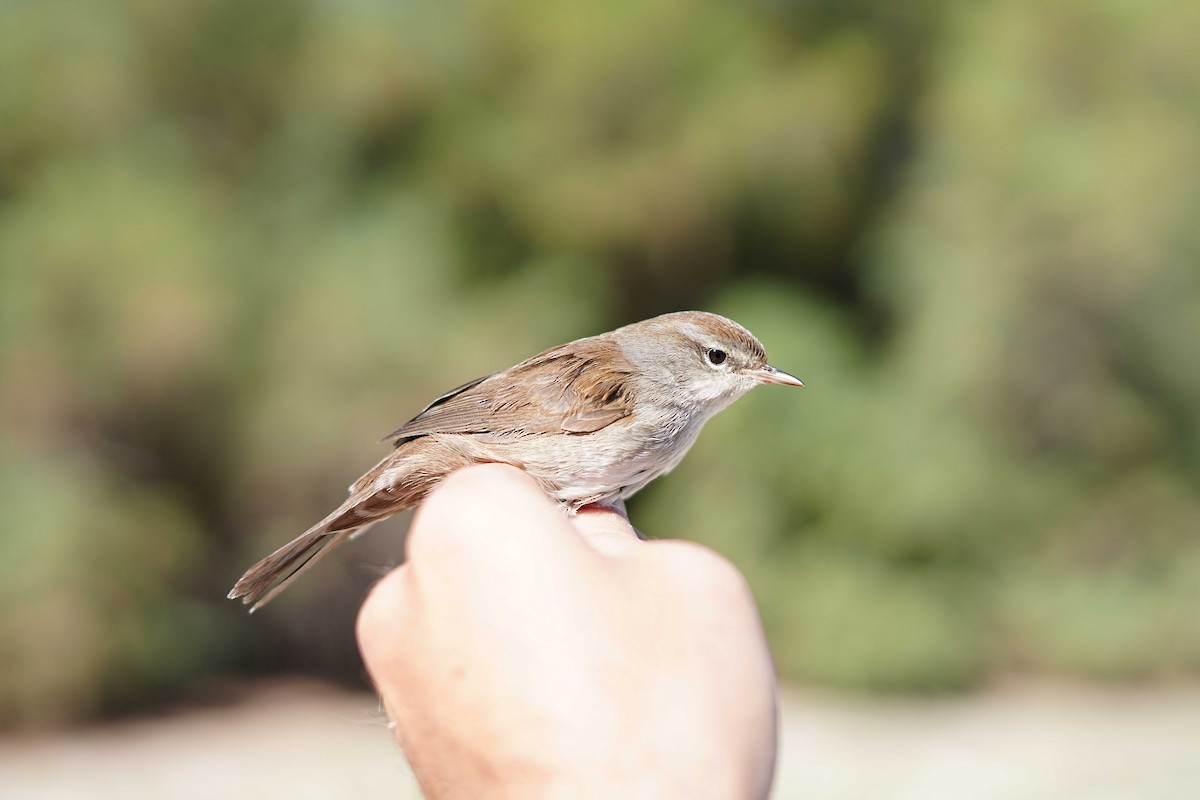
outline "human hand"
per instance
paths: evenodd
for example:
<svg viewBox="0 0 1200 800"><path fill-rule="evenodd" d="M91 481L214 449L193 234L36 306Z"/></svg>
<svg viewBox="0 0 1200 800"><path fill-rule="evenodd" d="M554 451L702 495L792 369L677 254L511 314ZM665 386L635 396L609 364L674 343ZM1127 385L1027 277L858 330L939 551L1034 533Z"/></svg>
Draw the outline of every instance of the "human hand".
<svg viewBox="0 0 1200 800"><path fill-rule="evenodd" d="M774 767L777 721L773 669L753 599L737 569L706 548L682 541L641 542L626 520L615 512L587 509L570 519L522 471L499 465L480 465L452 474L426 501L409 531L407 562L376 585L359 613L358 636L364 660L418 780L430 800L457 798L764 798L769 791Z"/></svg>

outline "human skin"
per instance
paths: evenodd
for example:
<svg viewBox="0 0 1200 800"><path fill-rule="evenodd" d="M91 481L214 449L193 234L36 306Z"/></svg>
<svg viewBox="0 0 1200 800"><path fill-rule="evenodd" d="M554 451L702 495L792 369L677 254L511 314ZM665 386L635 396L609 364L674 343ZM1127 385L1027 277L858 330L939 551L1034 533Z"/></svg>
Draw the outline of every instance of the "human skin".
<svg viewBox="0 0 1200 800"><path fill-rule="evenodd" d="M683 798L723 800L767 797L773 775L777 735L775 675L753 599L742 576L728 561L699 545L677 541L643 541L617 511L586 509L571 519L519 469L483 464L451 474L423 504L409 532L406 562L376 585L361 609L357 633L364 661L422 789L430 800L469 798Z"/></svg>

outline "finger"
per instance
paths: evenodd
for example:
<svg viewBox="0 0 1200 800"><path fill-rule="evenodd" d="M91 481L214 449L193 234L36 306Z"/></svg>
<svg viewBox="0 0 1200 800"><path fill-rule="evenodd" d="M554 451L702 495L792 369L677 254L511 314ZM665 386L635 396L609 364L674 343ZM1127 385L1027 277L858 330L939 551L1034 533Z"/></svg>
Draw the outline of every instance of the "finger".
<svg viewBox="0 0 1200 800"><path fill-rule="evenodd" d="M598 508L608 508L619 514L622 517L627 520L629 519L628 513L625 501L622 498L604 506L595 506Z"/></svg>
<svg viewBox="0 0 1200 800"><path fill-rule="evenodd" d="M559 538L566 529L559 508L525 472L509 465L489 463L471 466L453 472L441 482L420 507L414 520L410 544L419 548L423 543L421 533L430 532L429 540L450 537L455 548L466 544L466 550L492 546L507 547L514 544L528 544L530 540ZM459 535L466 535L471 541L458 542ZM503 535L492 535L496 529Z"/></svg>
<svg viewBox="0 0 1200 800"><path fill-rule="evenodd" d="M410 530L406 546L409 560L418 574L432 567L493 573L498 569L509 572L515 580L526 572L544 572L544 564L586 553L558 504L549 498L535 481L522 471L507 465L486 464L468 467L451 474L432 492L418 511Z"/></svg>
<svg viewBox="0 0 1200 800"><path fill-rule="evenodd" d="M364 664L381 697L385 711L396 694L393 677L401 673L405 642L411 638L406 635L411 609L411 600L407 567L400 567L388 574L371 589L359 612L356 623L356 636ZM389 720L393 716L388 710Z"/></svg>
<svg viewBox="0 0 1200 800"><path fill-rule="evenodd" d="M642 537L631 525L624 513L623 503L619 509L599 506L587 506L580 510L573 520L574 526L582 539L592 550L601 555L609 557L618 557L628 552L637 545Z"/></svg>

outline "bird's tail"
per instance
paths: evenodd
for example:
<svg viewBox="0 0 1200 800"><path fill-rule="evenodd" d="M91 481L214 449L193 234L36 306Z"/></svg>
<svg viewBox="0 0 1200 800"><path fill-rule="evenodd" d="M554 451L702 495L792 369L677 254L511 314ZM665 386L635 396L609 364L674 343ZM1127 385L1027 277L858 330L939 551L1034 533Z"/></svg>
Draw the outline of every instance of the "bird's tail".
<svg viewBox="0 0 1200 800"><path fill-rule="evenodd" d="M356 535L365 531L375 520L368 521L357 527L332 529L331 521L341 514L339 510L249 568L227 595L231 599L241 598L244 604L253 604L250 610L251 614L270 601L302 574L339 545Z"/></svg>
<svg viewBox="0 0 1200 800"><path fill-rule="evenodd" d="M231 599L241 598L245 604L252 604L251 612L265 605L305 571L339 545L361 533L378 521L415 506L448 471L476 460L474 451L459 448L431 436L403 444L350 486L350 495L339 507L315 525L247 570L227 596Z"/></svg>

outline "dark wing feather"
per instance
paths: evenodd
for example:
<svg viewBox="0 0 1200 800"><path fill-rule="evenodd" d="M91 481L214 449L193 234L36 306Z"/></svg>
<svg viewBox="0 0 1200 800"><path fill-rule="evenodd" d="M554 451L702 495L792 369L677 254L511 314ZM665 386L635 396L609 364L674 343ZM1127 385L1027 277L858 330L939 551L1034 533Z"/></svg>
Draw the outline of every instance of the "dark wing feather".
<svg viewBox="0 0 1200 800"><path fill-rule="evenodd" d="M398 444L400 439L412 438L403 434L406 428L436 407L443 405L457 396L475 387L500 373L493 373L467 382L445 393L434 400L415 417L403 426L384 437L379 441L384 442L396 440Z"/></svg>
<svg viewBox="0 0 1200 800"><path fill-rule="evenodd" d="M561 425L563 431L569 433L589 433L599 430L628 415L628 411L623 408L612 407L581 412L564 419Z"/></svg>
<svg viewBox="0 0 1200 800"><path fill-rule="evenodd" d="M580 434L594 432L632 414L628 388L633 369L612 344L600 336L553 348L507 370L467 384L440 397L420 414L387 437L398 445L413 438L438 433L474 434L502 438L522 435L564 433Z"/></svg>

